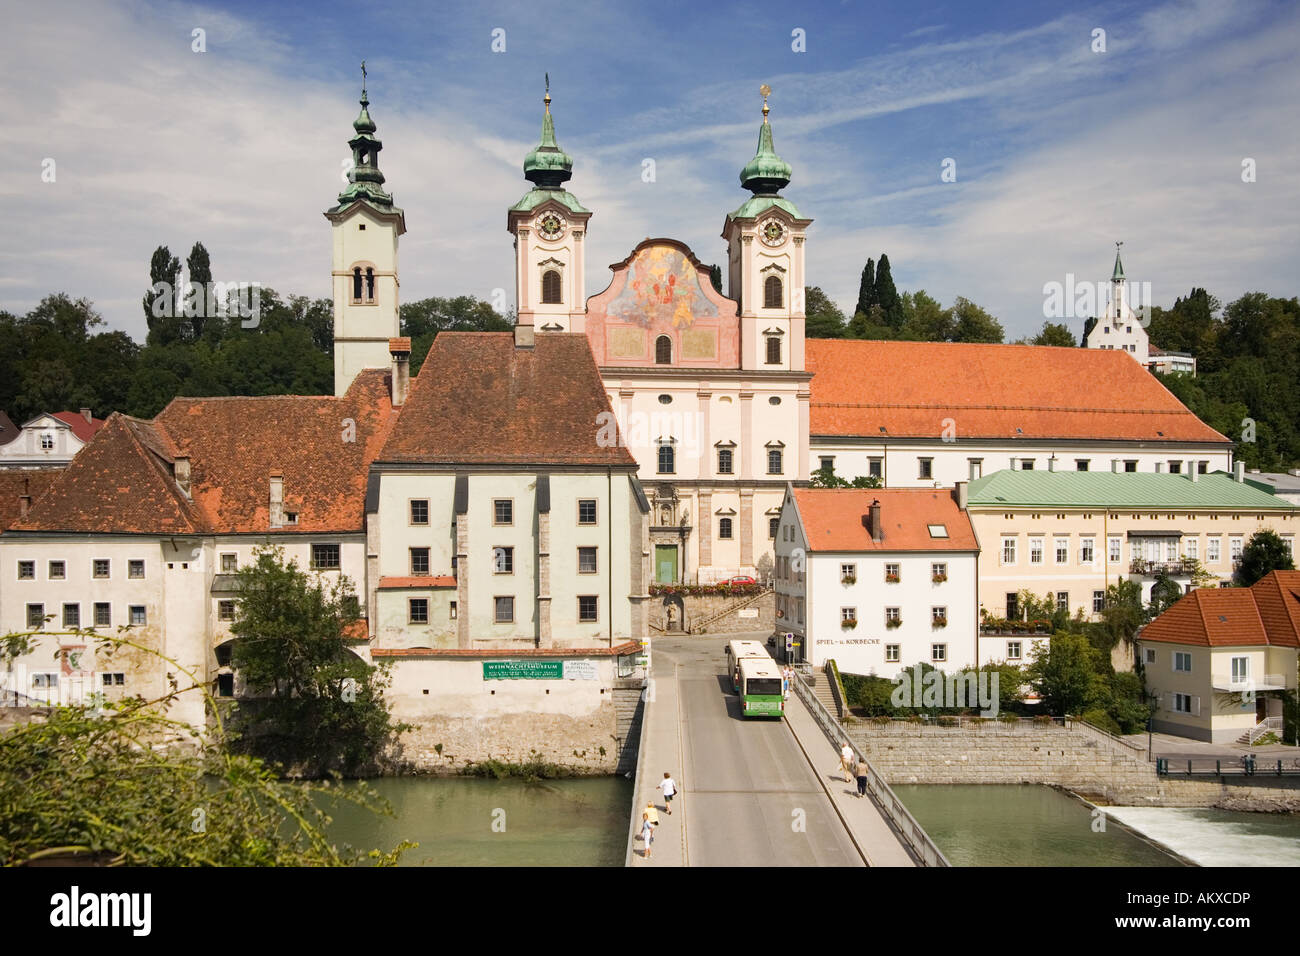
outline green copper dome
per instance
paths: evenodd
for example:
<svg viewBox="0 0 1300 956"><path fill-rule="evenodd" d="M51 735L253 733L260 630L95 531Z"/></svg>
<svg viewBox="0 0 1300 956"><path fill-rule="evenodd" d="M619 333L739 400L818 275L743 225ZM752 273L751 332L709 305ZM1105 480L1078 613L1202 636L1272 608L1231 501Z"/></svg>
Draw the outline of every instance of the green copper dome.
<svg viewBox="0 0 1300 956"><path fill-rule="evenodd" d="M1124 279L1124 273L1118 249L1112 276L1112 281Z"/></svg>
<svg viewBox="0 0 1300 956"><path fill-rule="evenodd" d="M792 167L776 154L773 145L771 127L765 114L760 130L757 151L752 160L741 170L740 179L742 186L757 195L773 195L788 184L792 175ZM766 103L764 109L766 115Z"/></svg>
<svg viewBox="0 0 1300 956"><path fill-rule="evenodd" d="M562 189L562 184L571 178L573 162L572 158L560 148L556 140L553 119L549 111L550 96L548 91L545 98L546 108L542 128L541 143L525 156L523 167L525 177L539 189L552 190Z"/></svg>
<svg viewBox="0 0 1300 956"><path fill-rule="evenodd" d="M364 85L360 101L361 110L353 125L356 134L349 142L353 157L352 167L348 173L348 185L339 196L339 208L359 199L365 199L381 207L392 207L393 201L391 196L383 187L385 178L378 165L378 155L382 148L382 142L374 136L377 128L368 111L369 101Z"/></svg>

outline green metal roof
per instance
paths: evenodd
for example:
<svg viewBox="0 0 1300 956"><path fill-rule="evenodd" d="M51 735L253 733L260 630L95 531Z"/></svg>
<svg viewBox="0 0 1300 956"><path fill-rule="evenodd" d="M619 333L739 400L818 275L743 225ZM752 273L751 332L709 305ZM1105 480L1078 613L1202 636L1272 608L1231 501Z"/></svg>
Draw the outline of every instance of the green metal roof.
<svg viewBox="0 0 1300 956"><path fill-rule="evenodd" d="M760 130L756 154L742 170L739 177L743 187L757 194L774 194L789 183L792 175L792 167L777 155L774 149L771 128L765 115Z"/></svg>
<svg viewBox="0 0 1300 956"><path fill-rule="evenodd" d="M750 197L738 208L728 215L728 219L746 219L755 218L773 207L782 209L797 219L803 218L794 204L789 200L780 196L761 195Z"/></svg>
<svg viewBox="0 0 1300 956"><path fill-rule="evenodd" d="M1118 249L1112 276L1112 280L1122 280L1124 277L1124 273Z"/></svg>
<svg viewBox="0 0 1300 956"><path fill-rule="evenodd" d="M583 207L574 195L563 189L550 189L534 188L525 194L517 203L510 207L510 211L529 212L548 200L553 199L562 204L573 212L581 214L590 213L587 209Z"/></svg>
<svg viewBox="0 0 1300 956"><path fill-rule="evenodd" d="M1199 476L1195 482L1187 475L1156 473L1066 472L1002 470L971 482L968 489L968 504L972 507L1030 506L1055 507L1092 507L1099 510L1146 509L1160 510L1198 508L1257 510L1265 509L1300 510L1278 497L1219 472Z"/></svg>

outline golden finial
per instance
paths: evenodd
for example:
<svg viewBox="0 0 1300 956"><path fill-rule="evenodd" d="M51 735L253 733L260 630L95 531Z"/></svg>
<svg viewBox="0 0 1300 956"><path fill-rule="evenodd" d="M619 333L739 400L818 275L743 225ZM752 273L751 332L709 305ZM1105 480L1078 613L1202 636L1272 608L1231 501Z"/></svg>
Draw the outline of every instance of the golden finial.
<svg viewBox="0 0 1300 956"><path fill-rule="evenodd" d="M551 97L549 91L549 72L544 73L545 79L545 87L546 91L544 99L546 115L549 115L549 105L551 101Z"/></svg>
<svg viewBox="0 0 1300 956"><path fill-rule="evenodd" d="M760 93L763 97L764 100L762 110L764 118L764 123L768 122L767 118L770 108L767 102L767 98L771 95L771 89L769 85L765 83L760 86Z"/></svg>

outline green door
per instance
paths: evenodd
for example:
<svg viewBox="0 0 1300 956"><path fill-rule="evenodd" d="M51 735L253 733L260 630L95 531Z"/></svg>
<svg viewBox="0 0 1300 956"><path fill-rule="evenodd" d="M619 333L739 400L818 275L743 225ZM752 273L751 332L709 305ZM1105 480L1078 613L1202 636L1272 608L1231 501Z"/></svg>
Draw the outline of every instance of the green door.
<svg viewBox="0 0 1300 956"><path fill-rule="evenodd" d="M678 549L676 545L655 545L655 582L663 584L678 582Z"/></svg>

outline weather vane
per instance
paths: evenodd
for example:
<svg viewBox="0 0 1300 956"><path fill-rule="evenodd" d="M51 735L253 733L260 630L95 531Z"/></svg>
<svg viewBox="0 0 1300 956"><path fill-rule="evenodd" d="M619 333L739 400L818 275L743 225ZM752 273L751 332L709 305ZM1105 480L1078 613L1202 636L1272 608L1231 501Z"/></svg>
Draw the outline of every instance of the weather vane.
<svg viewBox="0 0 1300 956"><path fill-rule="evenodd" d="M361 62L361 70L363 78L363 95L365 95L366 87L366 81L367 73L364 59Z"/></svg>
<svg viewBox="0 0 1300 956"><path fill-rule="evenodd" d="M551 99L549 92L549 72L544 73L545 81L545 86L546 94L545 92L544 102L546 106L546 113L549 114L549 106Z"/></svg>
<svg viewBox="0 0 1300 956"><path fill-rule="evenodd" d="M760 93L763 97L764 100L762 109L765 123L769 110L767 100L771 93L771 89L769 85L765 83L760 86Z"/></svg>

